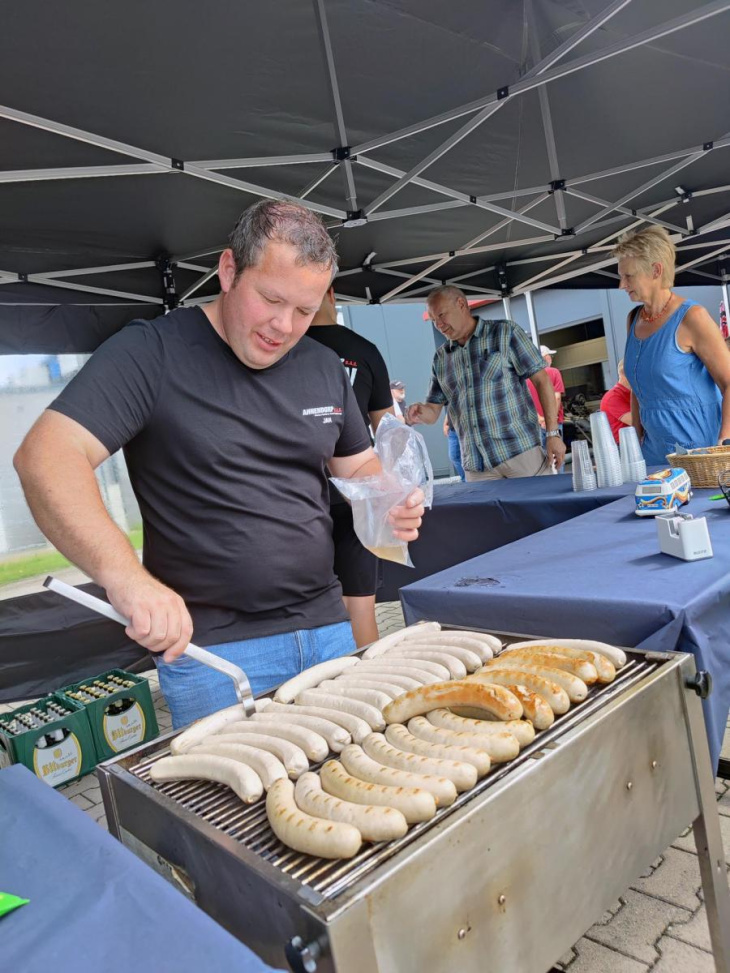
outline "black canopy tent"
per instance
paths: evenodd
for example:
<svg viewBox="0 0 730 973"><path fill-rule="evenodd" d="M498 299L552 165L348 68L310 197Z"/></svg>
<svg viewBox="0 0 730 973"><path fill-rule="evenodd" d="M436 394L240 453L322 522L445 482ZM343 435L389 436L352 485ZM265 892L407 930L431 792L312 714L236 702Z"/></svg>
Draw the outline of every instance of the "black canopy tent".
<svg viewBox="0 0 730 973"><path fill-rule="evenodd" d="M669 227L680 248L678 282L683 285L726 280L724 254L730 252L730 182L726 174L730 131L730 0L485 0L448 4L434 0L284 0L259 5L223 0L204 7L186 0L108 5L76 0L60 5L29 0L14 12L0 40L3 105L0 109L0 353L88 351L131 317L156 315L172 304L203 302L216 292L215 264L238 212L260 197L290 195L321 213L337 238L342 266L335 287L342 300L362 303L419 300L435 282L456 281L472 296L501 297L549 286L612 286L610 246L624 229L657 221Z"/></svg>
<svg viewBox="0 0 730 973"><path fill-rule="evenodd" d="M356 303L418 301L436 283L455 281L473 298L493 299L553 286L615 286L610 247L623 230L657 221L669 227L679 246L679 285L727 281L724 254L730 254L730 186L724 149L730 146L730 0L461 0L279 0L265 5L220 0L206 6L186 0L100 4L87 0L53 4L28 0L14 9L0 43L0 354L88 352L133 317L152 317L177 304L204 303L216 293L216 261L239 211L261 197L290 196L320 212L337 238L341 269L335 284L339 299ZM98 621L45 593L2 602L0 700L17 699L58 687L93 666L148 664L113 623Z"/></svg>

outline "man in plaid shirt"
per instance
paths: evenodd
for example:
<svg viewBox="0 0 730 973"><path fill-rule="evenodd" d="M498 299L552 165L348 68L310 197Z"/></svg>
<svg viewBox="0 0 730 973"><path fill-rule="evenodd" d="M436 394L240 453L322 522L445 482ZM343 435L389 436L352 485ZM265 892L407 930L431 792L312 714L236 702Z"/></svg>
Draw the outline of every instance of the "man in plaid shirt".
<svg viewBox="0 0 730 973"><path fill-rule="evenodd" d="M457 431L462 453L462 463L468 481L542 475L562 466L566 449L558 429L556 402L552 384L539 351L519 326L507 320L489 321L472 316L466 296L459 288L442 285L428 295L427 304L433 324L448 340L434 355L430 389L425 403L417 403L409 407L407 417L409 424L434 423L445 405L451 426ZM528 378L534 383L545 417L546 453L542 447L537 416L526 382Z"/></svg>

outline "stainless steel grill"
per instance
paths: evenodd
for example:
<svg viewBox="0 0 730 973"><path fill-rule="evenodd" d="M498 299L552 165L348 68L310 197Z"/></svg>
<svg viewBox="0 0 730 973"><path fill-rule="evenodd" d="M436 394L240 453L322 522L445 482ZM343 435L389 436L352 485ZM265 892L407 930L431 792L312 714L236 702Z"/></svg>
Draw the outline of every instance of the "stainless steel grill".
<svg viewBox="0 0 730 973"><path fill-rule="evenodd" d="M488 788L492 787L536 754L550 748L561 734L655 669L659 662L632 658L613 683L593 690L588 699L557 719L551 728L541 734L513 760L506 764L500 765L468 792L461 794L453 805L438 812L435 818L414 827L400 840L376 845L367 845L353 860L335 862L313 858L290 850L278 840L269 827L263 799L254 805L245 805L226 787L212 783L191 781L160 784L150 782L149 769L155 761L169 754L168 748L158 750L130 768L130 772L200 818L226 834L263 859L320 895L322 899L331 899L376 868L379 864L413 842L428 829Z"/></svg>
<svg viewBox="0 0 730 973"><path fill-rule="evenodd" d="M695 823L718 971L730 973L730 896L717 864L723 861L709 756L699 701L686 685L695 672L692 656L633 653L614 683L592 690L588 699L565 714L512 761L499 767L430 821L414 827L399 841L367 846L352 860L331 862L303 855L282 846L268 825L263 801L245 807L226 787L206 782L151 783L148 768L168 751L169 737L102 766L100 772L110 829L139 854L183 883L202 907L274 965L283 965L283 949L294 968L353 973L459 970L544 973L691 821Z"/></svg>

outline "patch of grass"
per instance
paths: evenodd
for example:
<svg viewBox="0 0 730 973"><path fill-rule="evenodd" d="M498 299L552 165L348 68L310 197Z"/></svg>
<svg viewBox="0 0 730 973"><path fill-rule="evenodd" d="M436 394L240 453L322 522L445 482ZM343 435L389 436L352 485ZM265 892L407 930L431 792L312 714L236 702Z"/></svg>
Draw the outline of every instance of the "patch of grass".
<svg viewBox="0 0 730 973"><path fill-rule="evenodd" d="M14 555L0 562L0 586L41 575L45 575L70 566L70 562L58 552L54 550L45 549L21 555ZM131 530L128 536L136 551L141 549L143 532L141 527Z"/></svg>

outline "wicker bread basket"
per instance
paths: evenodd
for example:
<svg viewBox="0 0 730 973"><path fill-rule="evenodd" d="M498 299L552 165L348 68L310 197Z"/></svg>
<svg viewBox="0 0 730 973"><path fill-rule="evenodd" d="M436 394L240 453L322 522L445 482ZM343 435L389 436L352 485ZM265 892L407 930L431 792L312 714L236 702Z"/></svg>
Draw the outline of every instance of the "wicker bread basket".
<svg viewBox="0 0 730 973"><path fill-rule="evenodd" d="M718 476L723 470L730 469L730 446L714 446L691 451L686 454L670 454L666 457L671 467L685 469L689 476L693 488L718 488Z"/></svg>

